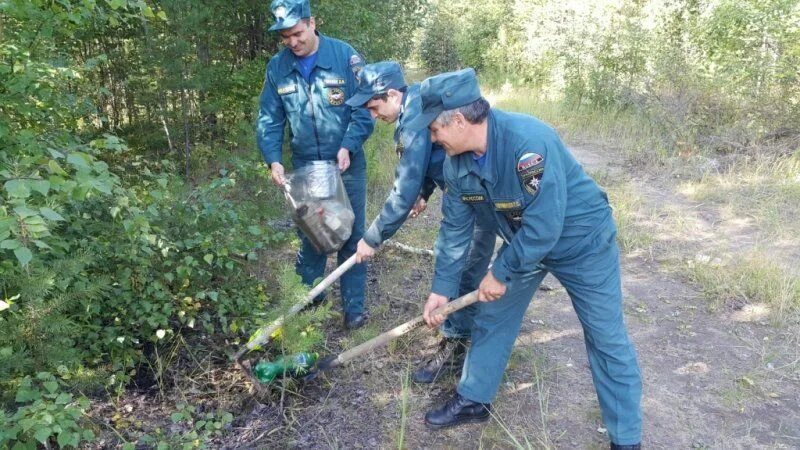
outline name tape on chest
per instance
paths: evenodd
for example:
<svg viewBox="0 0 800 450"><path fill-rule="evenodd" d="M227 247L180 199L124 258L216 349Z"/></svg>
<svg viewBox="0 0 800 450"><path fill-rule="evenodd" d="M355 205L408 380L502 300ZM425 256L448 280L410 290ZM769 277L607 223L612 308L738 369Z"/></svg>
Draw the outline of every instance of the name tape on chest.
<svg viewBox="0 0 800 450"><path fill-rule="evenodd" d="M461 197L461 201L465 203L478 203L483 202L487 199L486 198L484 194L476 193L470 193L466 194L462 194Z"/></svg>
<svg viewBox="0 0 800 450"><path fill-rule="evenodd" d="M325 87L337 87L345 85L346 81L344 78L325 78L323 81Z"/></svg>
<svg viewBox="0 0 800 450"><path fill-rule="evenodd" d="M289 84L291 85L287 85L278 87L277 91L279 95L284 95L297 92L297 85L295 84Z"/></svg>
<svg viewBox="0 0 800 450"><path fill-rule="evenodd" d="M512 201L495 201L494 204L496 211L502 211L517 210L522 208L522 202L518 200Z"/></svg>

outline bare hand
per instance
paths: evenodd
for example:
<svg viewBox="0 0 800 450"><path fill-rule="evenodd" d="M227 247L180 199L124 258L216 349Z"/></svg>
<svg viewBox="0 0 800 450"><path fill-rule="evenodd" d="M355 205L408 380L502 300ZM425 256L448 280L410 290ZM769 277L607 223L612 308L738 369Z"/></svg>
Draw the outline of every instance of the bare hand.
<svg viewBox="0 0 800 450"><path fill-rule="evenodd" d="M278 186L282 186L285 182L285 172L284 168L282 164L277 162L271 163L271 177L274 184Z"/></svg>
<svg viewBox="0 0 800 450"><path fill-rule="evenodd" d="M341 147L337 154L338 167L341 173L345 171L350 167L350 153L348 149Z"/></svg>
<svg viewBox="0 0 800 450"><path fill-rule="evenodd" d="M427 206L427 201L419 195L416 201L410 212L409 216L413 218L417 217L425 210Z"/></svg>
<svg viewBox="0 0 800 450"><path fill-rule="evenodd" d="M506 286L495 278L491 271L489 271L480 283L478 290L478 300L484 302L496 301L506 293Z"/></svg>
<svg viewBox="0 0 800 450"><path fill-rule="evenodd" d="M436 309L447 304L448 302L448 298L431 292L424 307L423 313L423 317L428 326L432 328L440 326L445 320L446 316L439 314L431 317L431 313Z"/></svg>
<svg viewBox="0 0 800 450"><path fill-rule="evenodd" d="M357 243L356 258L356 263L360 263L366 261L375 255L376 249L367 244L363 238Z"/></svg>

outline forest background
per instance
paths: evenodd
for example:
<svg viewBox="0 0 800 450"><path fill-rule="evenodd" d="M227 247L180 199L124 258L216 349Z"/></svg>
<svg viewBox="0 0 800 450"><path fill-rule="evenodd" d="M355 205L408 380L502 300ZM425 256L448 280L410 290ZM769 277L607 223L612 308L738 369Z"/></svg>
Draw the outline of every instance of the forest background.
<svg viewBox="0 0 800 450"><path fill-rule="evenodd" d="M167 352L193 346L219 355L220 362L259 326L273 319L292 279L291 270L264 270L266 255L292 244L294 233L276 224L285 212L254 143L254 124L266 61L279 49L277 36L265 30L273 22L265 1L249 0L0 0L0 331L0 446L42 443L74 446L95 440L98 429L85 419L91 399L118 395L146 380L169 386ZM411 78L466 67L476 68L486 89L524 93L520 109L540 116L563 130L605 137L624 128L623 151L630 163L657 169L770 161L769 166L797 171L800 164L800 11L797 0L624 0L620 1L490 0L479 2L455 0L312 0L320 32L351 42L369 61L401 60ZM390 126L379 126L367 145L370 191L385 192L393 177ZM288 350L307 348L321 339L321 330L302 323ZM231 418L219 413L207 421L221 427ZM788 220L799 217L795 211L772 211ZM372 211L382 198L370 198Z"/></svg>

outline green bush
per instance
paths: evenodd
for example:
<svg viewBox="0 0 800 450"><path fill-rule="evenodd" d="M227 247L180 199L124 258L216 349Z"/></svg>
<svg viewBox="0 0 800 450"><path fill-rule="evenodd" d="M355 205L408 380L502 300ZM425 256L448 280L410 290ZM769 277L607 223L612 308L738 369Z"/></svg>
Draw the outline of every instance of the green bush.
<svg viewBox="0 0 800 450"><path fill-rule="evenodd" d="M13 414L7 414L0 408L0 448L35 449L40 445L47 447L56 444L61 448L77 448L82 441L90 441L94 439L94 433L91 429L85 428L83 416L89 407L89 401L84 397L75 399L72 394L62 391L59 381L50 373L40 372L34 378L27 376L20 382L15 398L18 408Z"/></svg>

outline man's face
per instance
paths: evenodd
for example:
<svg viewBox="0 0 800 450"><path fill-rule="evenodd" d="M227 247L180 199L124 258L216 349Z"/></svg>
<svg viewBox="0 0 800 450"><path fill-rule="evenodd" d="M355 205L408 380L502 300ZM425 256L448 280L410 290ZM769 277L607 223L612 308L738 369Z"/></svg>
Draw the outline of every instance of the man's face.
<svg viewBox="0 0 800 450"><path fill-rule="evenodd" d="M282 43L292 51L296 56L301 57L308 56L316 51L318 38L315 32L315 22L313 17L311 18L302 20L290 28L278 31L281 37Z"/></svg>
<svg viewBox="0 0 800 450"><path fill-rule="evenodd" d="M371 99L365 104L365 108L369 111L373 119L379 119L387 123L392 123L397 120L400 112L400 104L402 100L402 93L390 89L387 100L379 99Z"/></svg>
<svg viewBox="0 0 800 450"><path fill-rule="evenodd" d="M431 138L432 142L437 143L443 147L448 156L454 156L467 151L463 137L465 132L462 126L460 129L454 116L450 123L444 126L435 120L430 124L429 129L431 133Z"/></svg>

